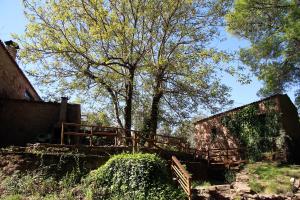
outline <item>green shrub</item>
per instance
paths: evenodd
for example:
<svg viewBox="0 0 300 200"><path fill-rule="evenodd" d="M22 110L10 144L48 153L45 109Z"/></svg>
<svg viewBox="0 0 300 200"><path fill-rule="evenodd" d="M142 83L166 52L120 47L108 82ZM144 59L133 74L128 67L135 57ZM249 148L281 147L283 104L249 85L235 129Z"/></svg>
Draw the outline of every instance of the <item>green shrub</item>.
<svg viewBox="0 0 300 200"><path fill-rule="evenodd" d="M254 180L250 180L249 183L249 185L252 191L254 191L256 193L260 193L264 191L264 187L258 182Z"/></svg>
<svg viewBox="0 0 300 200"><path fill-rule="evenodd" d="M25 199L20 195L9 195L3 198L5 199L2 200L20 200Z"/></svg>
<svg viewBox="0 0 300 200"><path fill-rule="evenodd" d="M290 182L290 178L299 176L300 178L300 168L295 167L292 165L279 165L275 163L254 163L252 164L248 164L246 167L250 174L250 182L249 184L252 190L256 192L261 192L269 194L285 194L289 192L292 192L292 187Z"/></svg>
<svg viewBox="0 0 300 200"><path fill-rule="evenodd" d="M266 111L262 114L259 107L256 105L250 105L232 114L228 115L224 115L221 119L222 125L226 127L233 136L238 140L241 145L246 148L246 157L250 160L254 161L261 160L263 153L268 152L272 152L276 150L282 150L284 147L284 143L285 142L281 141L279 147L273 148L277 145L273 138L279 139L281 126L280 121L281 114L276 111L274 102L265 102L264 104ZM284 137L285 134L282 133Z"/></svg>
<svg viewBox="0 0 300 200"><path fill-rule="evenodd" d="M129 200L133 199L137 200L141 199L156 200L173 199L184 199L183 193L181 192L171 184L171 179L166 167L166 163L158 157L152 154L142 154L122 154L114 156L104 165L90 173L84 182L88 188L86 195L88 199L112 199L110 200L118 199Z"/></svg>
<svg viewBox="0 0 300 200"><path fill-rule="evenodd" d="M236 177L236 173L234 171L230 170L226 170L224 175L225 181L225 182L230 183L234 182Z"/></svg>
<svg viewBox="0 0 300 200"><path fill-rule="evenodd" d="M192 188L194 188L198 186L205 187L207 187L212 185L210 181L204 180L200 180L202 181L193 181L192 184Z"/></svg>
<svg viewBox="0 0 300 200"><path fill-rule="evenodd" d="M41 172L34 172L32 173L16 173L9 177L5 177L7 178L1 183L3 187L9 194L14 194L31 195L38 194L43 196L49 194L53 193L57 188L57 182L51 177L47 177Z"/></svg>
<svg viewBox="0 0 300 200"><path fill-rule="evenodd" d="M63 177L62 178L59 183L62 188L70 188L74 186L79 183L80 183L81 177L82 177L82 173L77 169L73 169L71 172L67 172L65 176Z"/></svg>

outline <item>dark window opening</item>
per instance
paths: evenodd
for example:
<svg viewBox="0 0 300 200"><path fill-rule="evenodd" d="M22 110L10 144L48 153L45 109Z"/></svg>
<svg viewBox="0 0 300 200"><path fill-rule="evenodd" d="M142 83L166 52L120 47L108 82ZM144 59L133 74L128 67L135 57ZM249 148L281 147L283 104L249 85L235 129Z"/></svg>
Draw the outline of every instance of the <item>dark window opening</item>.
<svg viewBox="0 0 300 200"><path fill-rule="evenodd" d="M24 94L24 97L25 99L30 101L33 100L33 96L31 95L29 91L26 90Z"/></svg>
<svg viewBox="0 0 300 200"><path fill-rule="evenodd" d="M217 137L217 128L215 127L214 126L211 130L211 141L214 142Z"/></svg>

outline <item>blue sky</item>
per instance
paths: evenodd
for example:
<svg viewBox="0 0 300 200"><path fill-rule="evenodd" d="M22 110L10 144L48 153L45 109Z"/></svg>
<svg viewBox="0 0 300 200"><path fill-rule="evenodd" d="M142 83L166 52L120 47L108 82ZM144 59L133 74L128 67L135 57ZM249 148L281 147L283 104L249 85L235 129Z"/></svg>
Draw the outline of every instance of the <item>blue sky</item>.
<svg viewBox="0 0 300 200"><path fill-rule="evenodd" d="M23 13L23 9L22 5L21 0L0 0L0 5L1 9L0 16L0 40L4 41L12 39L10 34L13 33L21 34L24 32L26 24L27 23ZM233 88L231 93L234 103L233 107L238 106L252 102L260 99L256 94L259 89L263 84L254 77L251 78L252 82L246 85L241 85L237 80L237 79L226 74L223 78L224 83ZM230 34L223 32L227 40L223 42L216 45L220 48L226 50L234 51L240 47L245 47L248 43L245 41L230 35ZM291 89L291 91L287 93L294 102L294 93ZM231 63L236 65L237 63ZM38 88L37 84L35 87ZM22 68L24 66L19 66Z"/></svg>

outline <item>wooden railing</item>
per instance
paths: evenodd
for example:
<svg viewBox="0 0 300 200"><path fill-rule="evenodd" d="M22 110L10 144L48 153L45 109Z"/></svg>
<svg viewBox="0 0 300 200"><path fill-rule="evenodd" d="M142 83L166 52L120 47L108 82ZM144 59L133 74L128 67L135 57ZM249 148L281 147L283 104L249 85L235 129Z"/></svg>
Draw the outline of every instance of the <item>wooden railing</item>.
<svg viewBox="0 0 300 200"><path fill-rule="evenodd" d="M176 179L183 189L184 191L187 195L189 200L191 200L192 196L191 189L191 176L183 166L178 159L174 156L172 156L172 160L171 167L172 172Z"/></svg>
<svg viewBox="0 0 300 200"><path fill-rule="evenodd" d="M114 139L114 144L117 145L119 135L118 130L117 128L113 127L106 127L90 125L77 124L73 123L62 123L61 130L61 144L65 144L65 136L72 136L85 137L89 138L89 144L90 146L94 146L93 142L93 138L94 136L99 137L109 137Z"/></svg>
<svg viewBox="0 0 300 200"><path fill-rule="evenodd" d="M190 150L188 142L184 138L171 136L166 136L158 134L152 137L147 137L142 134L142 132L133 130L128 130L116 127L97 126L93 125L87 125L71 123L62 123L61 130L61 144L65 144L65 136L75 136L89 139L89 146L95 146L100 145L93 142L93 137L104 138L110 138L114 140L112 145L116 146L129 145L133 147L133 151L138 151L139 148L147 146L148 147L165 149L166 148L170 150L183 151L187 152ZM130 132L130 137L126 137L126 133ZM82 144L79 141L78 144Z"/></svg>
<svg viewBox="0 0 300 200"><path fill-rule="evenodd" d="M207 150L207 155L206 159L208 160L209 164L220 164L224 165L229 168L232 165L238 164L246 162L244 153L246 149L242 148L211 148Z"/></svg>
<svg viewBox="0 0 300 200"><path fill-rule="evenodd" d="M224 164L225 166L229 166L233 163L243 162L242 158L238 158L245 149L237 148L210 148L207 150L202 150L190 148L189 144L184 138L171 136L167 136L158 134L152 137L144 136L142 132L133 130L128 130L116 127L99 126L91 125L87 125L71 123L62 123L61 130L61 144L65 144L65 136L77 136L74 138L88 138L88 146L105 146L109 145L118 146L131 146L134 152L136 152L141 148L145 147L163 149L185 152L207 160L209 164ZM93 140L93 138L98 138L107 139L100 145L98 140ZM77 141L77 144L83 144L82 141ZM126 136L130 132L130 137ZM107 143L108 140L111 143Z"/></svg>

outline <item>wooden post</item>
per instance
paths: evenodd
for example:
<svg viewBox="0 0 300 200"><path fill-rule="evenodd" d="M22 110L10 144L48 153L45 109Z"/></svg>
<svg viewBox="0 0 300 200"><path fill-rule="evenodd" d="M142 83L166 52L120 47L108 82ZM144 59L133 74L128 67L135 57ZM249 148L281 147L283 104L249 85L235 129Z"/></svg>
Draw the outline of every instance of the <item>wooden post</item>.
<svg viewBox="0 0 300 200"><path fill-rule="evenodd" d="M62 122L66 122L67 115L67 111L68 99L67 97L61 97L60 110L59 117L59 121Z"/></svg>
<svg viewBox="0 0 300 200"><path fill-rule="evenodd" d="M192 200L192 195L191 190L192 192L191 187L191 178L188 178L188 200Z"/></svg>
<svg viewBox="0 0 300 200"><path fill-rule="evenodd" d="M208 148L207 152L207 156L208 166L210 163L210 148Z"/></svg>
<svg viewBox="0 0 300 200"><path fill-rule="evenodd" d="M61 130L61 145L65 144L64 143L64 123L62 123Z"/></svg>
<svg viewBox="0 0 300 200"><path fill-rule="evenodd" d="M114 137L115 145L116 147L118 142L118 140L117 142L118 136L118 129L115 129L116 136Z"/></svg>
<svg viewBox="0 0 300 200"><path fill-rule="evenodd" d="M227 151L226 155L226 159L229 160L229 149L227 147L226 153Z"/></svg>
<svg viewBox="0 0 300 200"><path fill-rule="evenodd" d="M93 126L91 127L90 138L90 146L93 146L92 142L93 130ZM97 145L97 144L96 143L96 145Z"/></svg>
<svg viewBox="0 0 300 200"><path fill-rule="evenodd" d="M133 132L132 139L133 149L133 153L136 153L137 151L137 143L136 138L136 134L133 130L132 134Z"/></svg>

